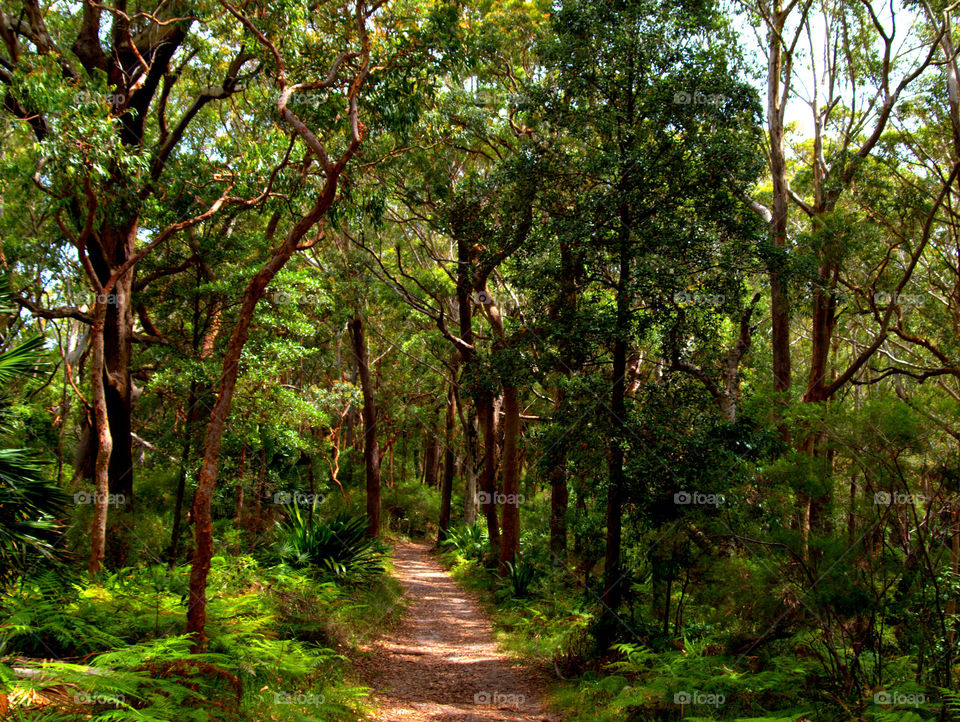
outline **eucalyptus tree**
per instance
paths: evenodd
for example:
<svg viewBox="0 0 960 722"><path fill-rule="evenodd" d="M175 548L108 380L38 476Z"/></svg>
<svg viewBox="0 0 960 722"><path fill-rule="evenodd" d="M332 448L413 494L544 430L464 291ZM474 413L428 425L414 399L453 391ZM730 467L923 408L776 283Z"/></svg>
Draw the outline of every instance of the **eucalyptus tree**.
<svg viewBox="0 0 960 722"><path fill-rule="evenodd" d="M449 69L437 102L409 136L410 151L376 169L382 186L391 190L384 203L385 227L375 229L370 239L356 239L370 256L370 268L409 306L430 320L451 347L452 359L446 366L455 385L453 401L464 432L465 520L474 521L478 499L486 522L492 555L503 562L512 560L518 546L518 509L505 509L508 543L502 548L498 500L518 497L515 492L496 493L498 470L509 490L519 484L520 401L510 382L504 389L490 361L478 323L487 322L499 346L508 345L508 332L499 303L499 267L523 242L526 234L511 215L501 213L512 200L529 201L531 187L509 177L508 167L522 165L516 158L526 131L515 122L517 107L511 100L538 70L533 44L541 28L546 2L519 4L495 3L464 7L465 53L461 63ZM499 458L498 429L506 427L503 464ZM501 395L503 399L504 426L499 425Z"/></svg>
<svg viewBox="0 0 960 722"><path fill-rule="evenodd" d="M133 501L131 344L136 336L134 286L136 266L150 248L167 240L186 226L202 222L223 205L213 187L232 188L232 173L224 157L202 152L203 139L224 131L228 123L210 121L205 106L219 104L241 90L258 69L243 46L226 44L216 9L204 4L176 2L150 12L86 1L72 7L29 1L0 11L3 63L0 79L4 87L3 113L18 123L17 142L28 143L31 135L33 167L24 178L37 180L30 187L50 213L42 234L81 260L78 276L86 282L92 302L46 309L36 288L20 301L37 315L55 318L69 315L89 324L95 431L84 451L83 467L95 470L101 486L108 475L110 491ZM157 204L176 199L177 211L157 215Z"/></svg>
<svg viewBox="0 0 960 722"><path fill-rule="evenodd" d="M555 129L553 141L569 155L570 174L582 180L574 200L582 242L589 248L588 275L606 300L595 309L602 316L611 374L606 405L609 421L606 540L601 638L611 640L623 594L624 572L621 564L622 518L630 487L623 462L631 447L628 358L636 342L675 311L674 295L689 288L705 294L726 279L711 270L716 253L751 241L754 230L721 178L728 172L742 184L752 183L758 175L755 94L737 78L742 72L731 37L716 6L699 3L668 4L643 0L603 3L570 1L558 3L541 56L547 70L539 99L544 120Z"/></svg>
<svg viewBox="0 0 960 722"><path fill-rule="evenodd" d="M796 371L790 357L791 292L809 304L809 315L798 319L797 329L804 345L801 402L815 404L830 400L855 380L889 335L892 314L878 313L871 339L835 368L833 350L843 333L842 308L847 269L857 263L850 231L867 218L844 200L860 181L902 106L911 103L908 98L935 69L938 54L949 51L948 25L928 5L916 3L842 3L818 5L812 2L772 0L744 7L764 38L759 41L767 61L767 148L772 197L741 197L768 224L771 242L767 250L771 299L774 390L786 395ZM830 488L800 492L795 525L801 533L804 549L811 530L829 523ZM791 114L809 128L810 138L800 140L791 158L787 122ZM817 439L797 428L794 443L809 454L819 454ZM908 284L913 264L907 264L893 285ZM785 439L792 433L784 423L781 428ZM944 67L949 69L953 60L948 57Z"/></svg>
<svg viewBox="0 0 960 722"><path fill-rule="evenodd" d="M290 142L278 168L286 164L286 158L299 141L307 153L299 169L306 187L288 216L286 206L277 207L264 230L269 243L281 222L289 223L281 242L271 248L259 269L249 277L222 362L217 395L207 428L193 507L195 547L191 570L187 627L197 650L205 649L206 584L213 552L212 500L217 480L220 451L245 346L257 306L275 276L294 254L321 238L349 166L369 135L375 152L384 150L375 144L378 139L390 144L389 131L415 121L417 106L431 94L430 71L445 61L444 50L455 48L456 7L446 3L367 3L357 2L328 5L306 12L298 6L240 7L220 2L235 22L235 33L250 37L270 70L277 92L276 111L290 131ZM312 98L316 101L303 112L294 99ZM291 28L303 28L303 33L291 32ZM400 110L401 97L407 104Z"/></svg>

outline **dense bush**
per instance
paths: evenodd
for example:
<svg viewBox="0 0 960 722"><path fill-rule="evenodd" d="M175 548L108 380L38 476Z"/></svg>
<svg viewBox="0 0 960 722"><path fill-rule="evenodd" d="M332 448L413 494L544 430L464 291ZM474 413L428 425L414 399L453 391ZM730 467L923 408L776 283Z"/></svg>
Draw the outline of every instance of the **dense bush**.
<svg viewBox="0 0 960 722"><path fill-rule="evenodd" d="M322 576L353 581L364 581L382 572L384 568L384 548L381 541L367 538L365 518L342 512L330 520L321 520L318 516L303 515L298 505L291 505L287 520L280 522L279 558L293 568L301 569L311 567Z"/></svg>
<svg viewBox="0 0 960 722"><path fill-rule="evenodd" d="M363 601L388 608L396 607L398 587L386 578L350 595L334 582L318 580L310 568L295 571L284 565L266 569L251 557L215 558L210 581L221 592L210 601L209 653L192 655L183 629L188 569L159 566L124 569L104 577L99 584L60 585L55 578L38 578L16 594L0 598L0 679L19 720L131 719L210 722L227 719L355 720L361 713L365 691L343 682L343 654L376 630L363 613ZM69 661L48 662L51 657Z"/></svg>

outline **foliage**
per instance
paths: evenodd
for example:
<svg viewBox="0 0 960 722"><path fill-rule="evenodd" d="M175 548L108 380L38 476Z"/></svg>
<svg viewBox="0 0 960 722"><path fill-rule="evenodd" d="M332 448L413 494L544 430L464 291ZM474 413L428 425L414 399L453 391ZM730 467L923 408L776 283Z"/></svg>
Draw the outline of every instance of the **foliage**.
<svg viewBox="0 0 960 722"><path fill-rule="evenodd" d="M396 605L398 589L374 583L355 600L333 582L318 581L308 570L294 571L284 566L264 570L251 557L234 561L214 559L213 580L224 593L212 603L211 652L203 655L190 654L181 618L186 580L183 569L120 570L103 580L103 585L67 588L35 582L31 592L5 597L0 604L0 658L11 706L29 718L79 719L93 712L102 719L262 719L265 714L284 719L353 719L363 704L365 690L342 680L343 653L378 629L364 620L365 599L387 607ZM62 659L84 657L83 664L47 660L52 656ZM35 670L29 677L9 671L13 667Z"/></svg>
<svg viewBox="0 0 960 722"><path fill-rule="evenodd" d="M385 535L437 538L442 494L425 479L452 478L450 528L439 549L456 577L488 601L502 642L563 676L555 696L573 719L916 720L960 715L955 686L960 674L960 452L960 233L955 217L960 131L955 99L956 8L940 2L730 4L696 0L398 0L334 3L230 3L185 3L161 4L150 13L75 3L31 3L0 15L0 247L0 349L0 677L17 714L36 719L356 719L364 693L344 670L381 611L400 612L383 542L366 539L365 401L375 406ZM106 572L90 582L78 561L91 539L92 398L94 310L104 304L113 487L131 484L130 504L108 508ZM183 625L197 522L190 510L202 455L217 450L207 652L190 656ZM357 137L360 146L339 175L334 202L268 284L257 273L321 195L334 159ZM495 542L471 485L479 477L518 494L494 503L499 521L520 519L500 570L487 569ZM221 442L206 433L233 333L249 320ZM364 318L375 398L364 398L346 324ZM265 294L246 318L242 301L250 280ZM122 269L104 300L95 290Z"/></svg>
<svg viewBox="0 0 960 722"><path fill-rule="evenodd" d="M367 538L365 518L343 512L328 520L322 520L317 516L304 515L297 505L291 505L287 521L279 523L280 540L278 553L281 560L295 569L313 567L320 575L356 582L367 580L383 571L383 548L378 540Z"/></svg>
<svg viewBox="0 0 960 722"><path fill-rule="evenodd" d="M514 560L506 564L507 574L499 578L504 582L509 586L511 598L522 599L529 597L532 585L537 576L537 568L531 563L527 561L520 561L519 556L515 556Z"/></svg>
<svg viewBox="0 0 960 722"><path fill-rule="evenodd" d="M441 545L445 549L456 553L465 559L478 562L482 561L487 548L487 529L481 522L477 522L472 525L457 525L451 528Z"/></svg>
<svg viewBox="0 0 960 722"><path fill-rule="evenodd" d="M60 546L63 519L68 499L62 489L43 478L42 460L26 448L2 448L0 452L0 587L11 584L18 575L32 573L45 566L58 565L65 560L64 550ZM33 374L43 354L44 338L36 335L13 347L0 352L0 386L3 390L0 400L0 432L8 440L13 432L11 425L15 420L14 401L10 391L18 381ZM0 287L0 312L8 314L11 310L8 283L4 281Z"/></svg>

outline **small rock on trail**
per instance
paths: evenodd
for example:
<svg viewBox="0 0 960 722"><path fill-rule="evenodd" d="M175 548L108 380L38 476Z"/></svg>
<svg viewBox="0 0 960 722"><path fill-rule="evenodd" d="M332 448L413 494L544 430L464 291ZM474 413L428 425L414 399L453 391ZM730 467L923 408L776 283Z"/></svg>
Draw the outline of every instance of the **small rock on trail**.
<svg viewBox="0 0 960 722"><path fill-rule="evenodd" d="M398 542L394 552L395 573L411 603L402 621L369 646L370 658L361 664L367 684L374 688L375 719L381 722L557 722L560 718L546 714L538 701L547 678L540 671L524 668L498 650L493 639L490 622L477 601L457 585L438 561L431 557L427 545Z"/></svg>

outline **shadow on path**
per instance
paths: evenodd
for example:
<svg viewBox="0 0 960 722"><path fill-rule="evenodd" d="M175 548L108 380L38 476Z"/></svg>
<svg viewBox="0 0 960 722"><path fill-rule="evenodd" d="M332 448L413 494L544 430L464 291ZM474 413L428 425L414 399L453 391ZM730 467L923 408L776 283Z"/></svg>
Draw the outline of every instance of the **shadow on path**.
<svg viewBox="0 0 960 722"><path fill-rule="evenodd" d="M536 699L545 679L540 672L524 668L497 650L492 635L490 622L477 601L457 585L438 561L431 557L425 544L397 543L393 558L395 573L411 603L408 612L397 626L387 630L368 648L372 658L364 665L368 684L373 687L378 721L383 722L458 721L555 722L557 718L544 713Z"/></svg>

